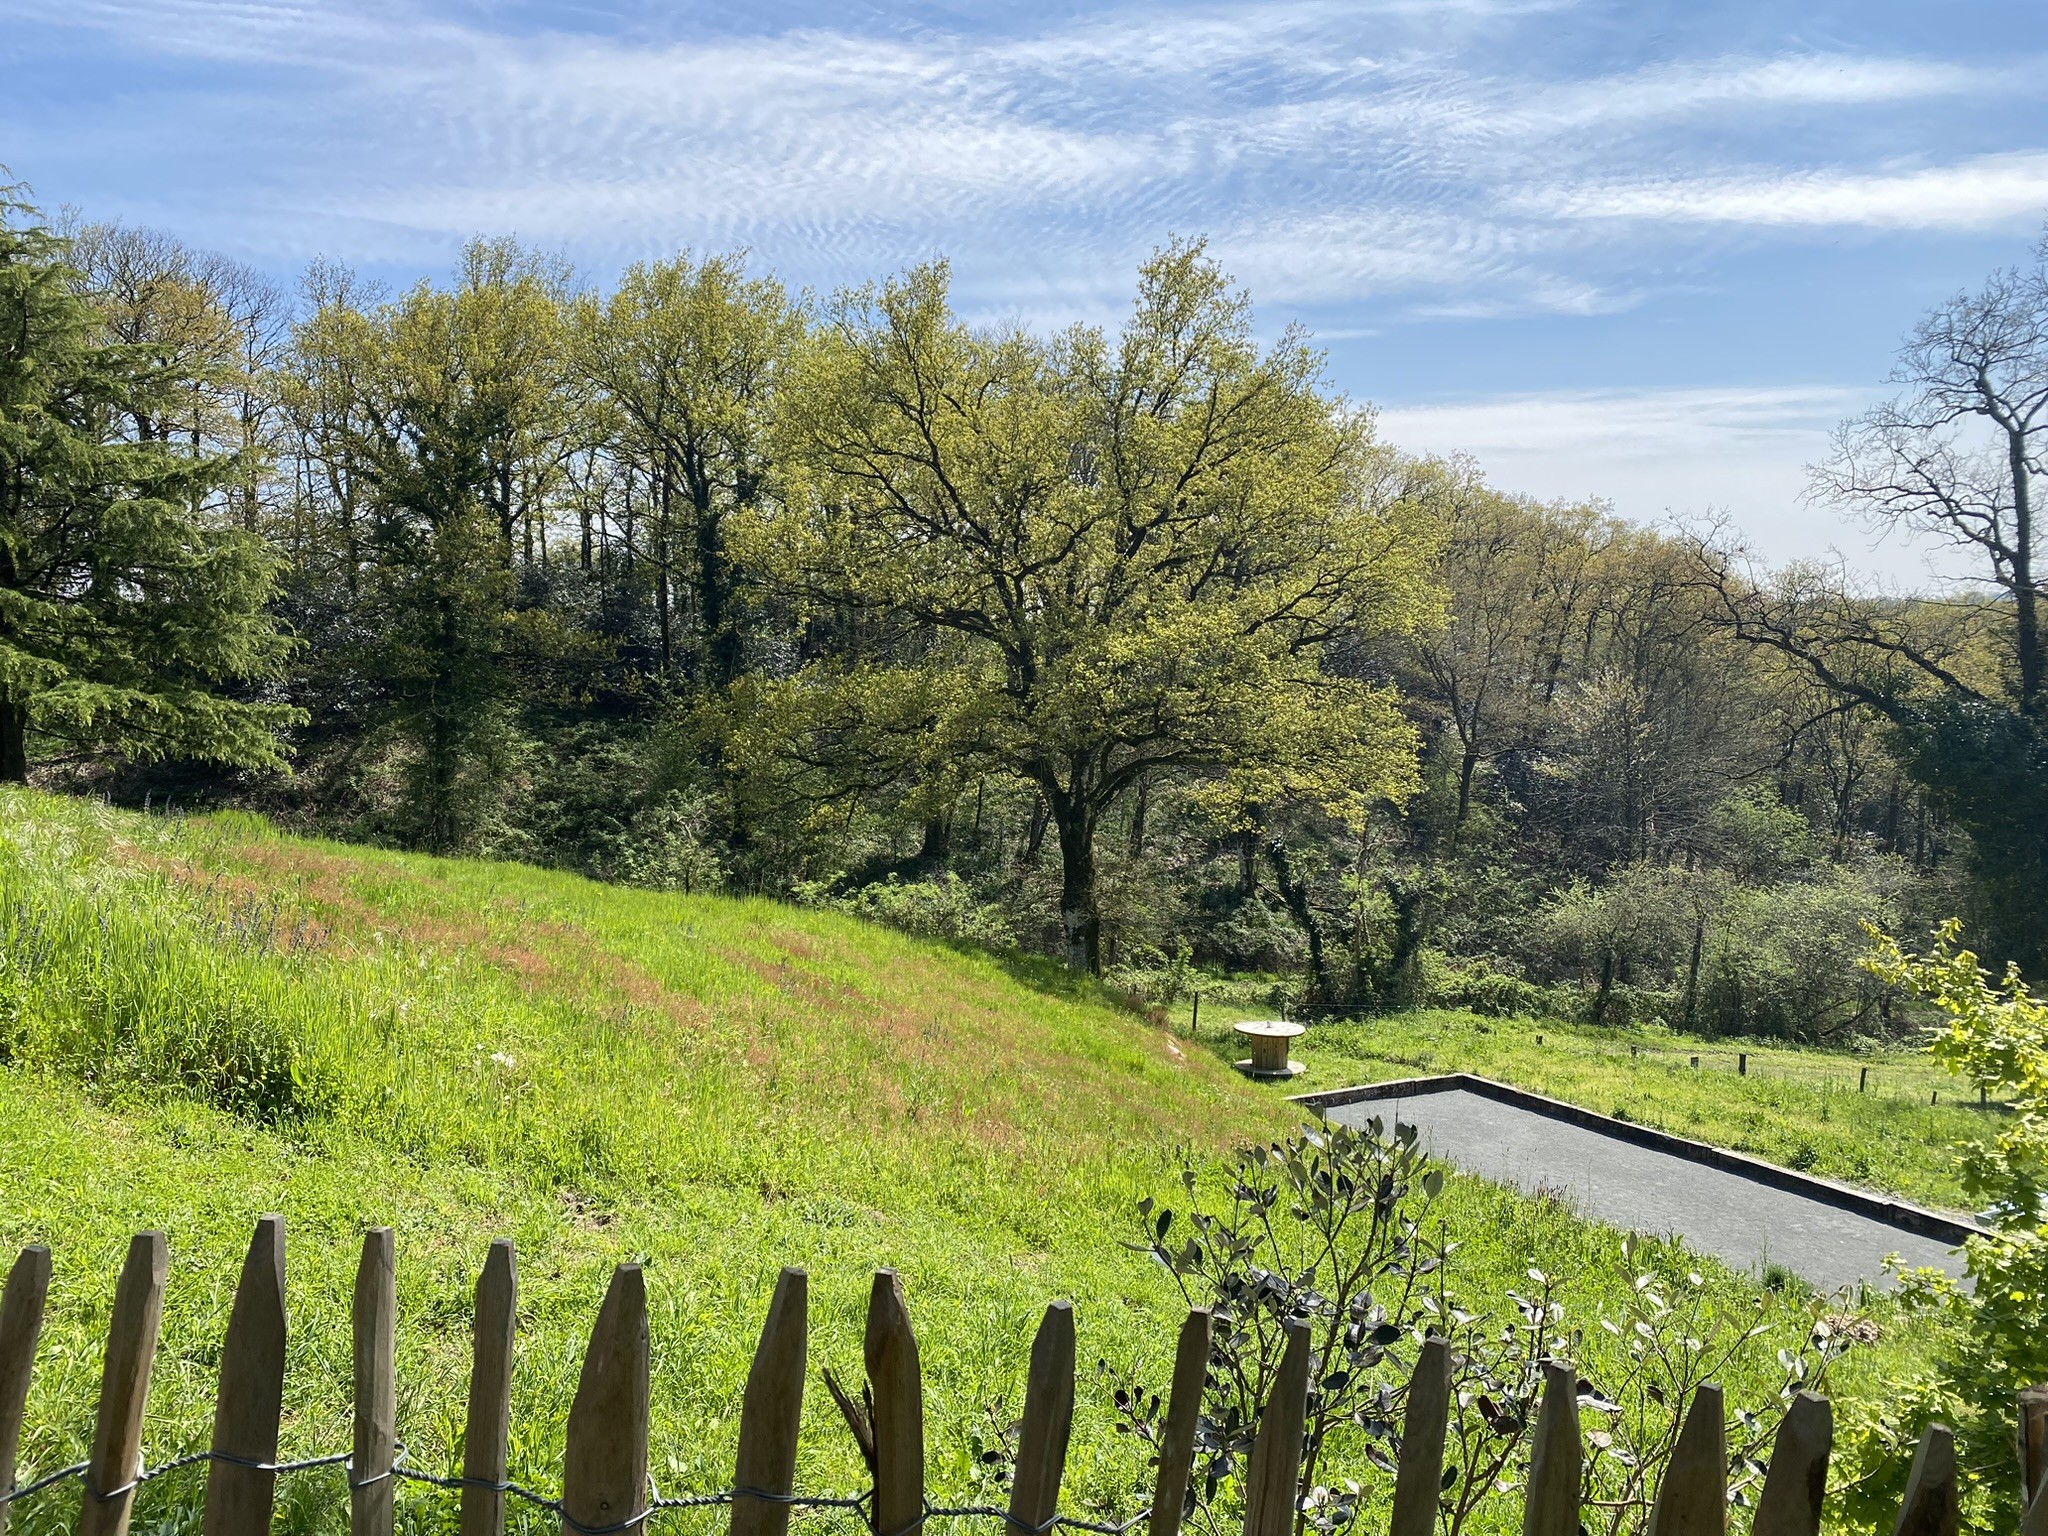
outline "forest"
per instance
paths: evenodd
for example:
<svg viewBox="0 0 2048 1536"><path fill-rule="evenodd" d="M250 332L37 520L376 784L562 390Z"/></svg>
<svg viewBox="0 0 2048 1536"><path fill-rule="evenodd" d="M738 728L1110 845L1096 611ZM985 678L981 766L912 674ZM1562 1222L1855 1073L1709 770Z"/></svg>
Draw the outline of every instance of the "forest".
<svg viewBox="0 0 2048 1536"><path fill-rule="evenodd" d="M1164 245L1142 266L1122 324L1045 333L962 318L940 262L825 296L790 292L743 253L683 254L596 281L543 251L480 238L448 278L390 293L323 262L292 288L153 231L46 216L14 188L0 226L0 775L143 807L245 806L295 830L387 846L520 860L637 886L773 895L1099 976L1138 1002L1172 1004L1197 991L1345 1015L1418 1003L1839 1042L1890 1028L1894 995L1863 965L1868 929L1920 934L1951 915L1987 961L2048 977L2048 675L2030 497L2048 445L2048 251L1963 291L1910 324L1885 403L1841 428L1811 492L1856 525L1931 536L1971 577L1900 594L1837 564L1760 565L1727 524L1651 527L1495 489L1471 460L1407 454L1330 384L1310 336L1264 323L1199 241Z"/></svg>

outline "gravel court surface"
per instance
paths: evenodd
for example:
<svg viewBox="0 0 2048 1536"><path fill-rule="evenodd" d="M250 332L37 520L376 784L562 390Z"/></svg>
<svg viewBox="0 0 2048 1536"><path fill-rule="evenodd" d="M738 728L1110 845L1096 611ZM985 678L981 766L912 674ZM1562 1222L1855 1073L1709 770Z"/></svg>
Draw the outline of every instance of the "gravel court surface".
<svg viewBox="0 0 2048 1536"><path fill-rule="evenodd" d="M1541 1190L1562 1197L1583 1215L1621 1229L1680 1237L1694 1250L1755 1273L1767 1262L1781 1265L1824 1292L1883 1278L1883 1259L1896 1252L1910 1265L1939 1267L1960 1276L1961 1258L1946 1244L1810 1197L1460 1089L1331 1106L1327 1118L1357 1128L1377 1116L1384 1124L1413 1123L1426 1149L1466 1172L1534 1194Z"/></svg>

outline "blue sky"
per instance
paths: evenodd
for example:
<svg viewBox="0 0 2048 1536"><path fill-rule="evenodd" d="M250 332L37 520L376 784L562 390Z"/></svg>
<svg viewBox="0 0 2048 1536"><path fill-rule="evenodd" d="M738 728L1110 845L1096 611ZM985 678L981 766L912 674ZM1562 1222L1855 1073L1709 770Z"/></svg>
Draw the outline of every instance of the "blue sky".
<svg viewBox="0 0 2048 1536"><path fill-rule="evenodd" d="M465 236L508 232L564 252L595 279L640 256L743 244L793 285L826 288L945 253L971 313L1043 324L1116 318L1143 253L1172 234L1202 234L1256 298L1263 326L1303 321L1324 341L1339 385L1380 408L1385 434L1417 449L1473 451L1500 485L1544 495L1605 496L1637 519L1723 510L1775 559L1842 548L1858 562L1911 579L1919 558L1801 502L1802 465L1824 449L1826 428L1875 397L1897 337L1923 308L1996 267L2026 259L2048 213L2048 6L2037 0L1624 3L1614 0L1410 0L1202 5L693 3L492 4L423 0L0 0L0 157L47 204L159 227L287 277L320 254L394 281L442 271Z"/></svg>

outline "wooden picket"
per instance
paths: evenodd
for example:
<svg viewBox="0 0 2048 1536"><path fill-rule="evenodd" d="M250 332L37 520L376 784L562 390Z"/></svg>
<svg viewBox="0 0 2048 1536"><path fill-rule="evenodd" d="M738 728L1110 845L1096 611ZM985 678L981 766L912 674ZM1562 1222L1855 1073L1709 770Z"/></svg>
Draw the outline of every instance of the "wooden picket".
<svg viewBox="0 0 2048 1536"><path fill-rule="evenodd" d="M1050 1525L1055 1516L1071 1434L1075 1397L1076 1336L1072 1303L1057 1300L1047 1307L1035 1336L1029 1362L1025 1404L1008 1518L1017 1536L1037 1532Z"/></svg>
<svg viewBox="0 0 2048 1536"><path fill-rule="evenodd" d="M19 1440L51 1273L50 1253L46 1247L35 1245L24 1249L13 1266L0 1299L0 1488L13 1488ZM0 1536L4 1536L10 1511L0 1504Z"/></svg>
<svg viewBox="0 0 2048 1536"><path fill-rule="evenodd" d="M886 1268L873 1275L863 1347L867 1384L863 1407L834 1386L873 1471L865 1518L874 1536L917 1536L931 1514L1005 1516L1006 1536L1029 1536L1057 1525L1076 1401L1076 1316L1068 1301L1046 1307L1031 1346L1009 1509L931 1511L926 1502L924 1384L901 1276ZM351 1536L393 1536L398 1479L415 1478L460 1488L462 1536L501 1536L505 1528L511 1372L518 1288L512 1244L494 1242L476 1285L473 1357L460 1479L397 1465L397 1253L390 1228L365 1232L354 1287L354 1423L348 1470ZM560 1519L564 1536L640 1531L649 1512L650 1345L645 1277L636 1263L616 1266L586 1348L563 1447ZM284 1222L274 1214L258 1221L242 1267L222 1348L203 1519L204 1536L267 1536L273 1512L287 1337ZM808 1275L785 1268L775 1286L745 1387L731 1492L728 1536L788 1536L792 1506L808 1503L856 1508L861 1500L800 1497L794 1484L808 1354ZM161 1318L169 1252L163 1233L140 1233L131 1244L115 1291L90 1460L60 1474L82 1478L79 1536L126 1536L138 1483L144 1411ZM1282 1357L1260 1414L1244 1477L1244 1536L1300 1536L1306 1527L1300 1478L1315 1357L1306 1323L1286 1321ZM1421 1340L1405 1397L1387 1536L1434 1536L1458 1369L1447 1340ZM1709 1382L1696 1389L1651 1502L1645 1536L1727 1536L1729 1502L1725 1402ZM1523 1497L1523 1536L1578 1536L1585 1464L1577 1375L1562 1362L1545 1361ZM1833 1429L1827 1399L1800 1391L1776 1432L1750 1536L1820 1536ZM1199 1307L1182 1324L1157 1452L1157 1476L1146 1536L1179 1536L1212 1361L1213 1315ZM48 1250L31 1246L16 1261L0 1296L0 1490L10 1490L52 1270ZM1892 1536L1956 1536L1959 1512L1954 1436L1936 1423L1919 1440ZM2024 1536L2048 1536L2048 1386L2019 1394L2017 1440ZM10 1506L0 1497L0 1536ZM334 1455L295 1466L335 1464Z"/></svg>
<svg viewBox="0 0 2048 1536"><path fill-rule="evenodd" d="M1390 1536L1432 1536L1436 1530L1442 1471L1451 1401L1452 1363L1448 1343L1440 1337L1430 1337L1421 1346L1407 1397L1390 1524Z"/></svg>
<svg viewBox="0 0 2048 1536"><path fill-rule="evenodd" d="M925 1461L923 1393L918 1348L910 1323L901 1278L894 1270L883 1269L874 1276L864 1338L864 1361L873 1396L871 1427L874 1453L872 1524L877 1536L915 1536L924 1519Z"/></svg>
<svg viewBox="0 0 2048 1536"><path fill-rule="evenodd" d="M516 1263L512 1242L502 1239L493 1242L475 1289L472 1358L465 1431L460 1514L460 1536L502 1536L505 1523L505 1484L508 1470L511 1376L517 1297Z"/></svg>
<svg viewBox="0 0 2048 1536"><path fill-rule="evenodd" d="M802 1268L784 1268L778 1279L747 1381L742 1410L734 1482L736 1494L731 1510L729 1536L786 1536L791 1506L772 1497L793 1495L808 1346L808 1276Z"/></svg>
<svg viewBox="0 0 2048 1536"><path fill-rule="evenodd" d="M617 1265L587 1349L568 1421L563 1479L562 1520L564 1535L630 1528L646 1509L650 1392L650 1346L643 1271L639 1264Z"/></svg>
<svg viewBox="0 0 2048 1536"><path fill-rule="evenodd" d="M215 1458L208 1467L203 1536L267 1536L273 1511L276 1474L267 1467L277 1458L287 1335L285 1303L285 1235L282 1215L261 1217L246 1255L222 1350L212 1447Z"/></svg>
<svg viewBox="0 0 2048 1536"><path fill-rule="evenodd" d="M132 1506L132 1492L126 1491L140 1467L140 1444L147 1392L160 1326L164 1288L168 1273L168 1246L164 1233L148 1231L133 1238L117 1286L105 1355L93 1446L86 1475L87 1496L82 1502L78 1536L125 1536Z"/></svg>
<svg viewBox="0 0 2048 1536"><path fill-rule="evenodd" d="M1148 1536L1178 1536L1187 1500L1201 1406L1207 1380L1213 1333L1213 1313L1205 1307L1192 1310L1180 1329L1165 1421L1160 1443L1154 1497L1149 1515Z"/></svg>
<svg viewBox="0 0 2048 1536"><path fill-rule="evenodd" d="M396 1383L394 1353L396 1305L395 1247L393 1229L383 1226L365 1232L354 1289L353 1301L354 1429L351 1465L351 1536L392 1536L395 1505L391 1472L396 1450Z"/></svg>
<svg viewBox="0 0 2048 1536"><path fill-rule="evenodd" d="M1798 1391L1778 1429L1752 1525L1752 1536L1819 1536L1833 1436L1831 1404L1816 1392Z"/></svg>

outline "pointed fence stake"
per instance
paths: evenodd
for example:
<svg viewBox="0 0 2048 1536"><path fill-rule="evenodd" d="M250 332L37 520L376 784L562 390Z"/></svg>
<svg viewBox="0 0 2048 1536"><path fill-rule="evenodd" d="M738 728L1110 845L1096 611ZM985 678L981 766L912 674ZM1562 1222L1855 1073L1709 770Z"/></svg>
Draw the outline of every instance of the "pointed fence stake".
<svg viewBox="0 0 2048 1536"><path fill-rule="evenodd" d="M1957 1473L1952 1432L1946 1425L1930 1423L1920 1439L1909 1471L1907 1487L1892 1536L1956 1536L1958 1521Z"/></svg>
<svg viewBox="0 0 2048 1536"><path fill-rule="evenodd" d="M17 1485L16 1470L20 1431L32 1376L51 1272L50 1253L46 1246L34 1245L23 1248L10 1271L0 1302L0 1490L12 1491ZM11 1505L0 1502L0 1536L5 1536Z"/></svg>
<svg viewBox="0 0 2048 1536"><path fill-rule="evenodd" d="M394 1528L394 1483L390 1474L396 1447L396 1394L394 1352L396 1294L394 1233L388 1226L365 1231L353 1295L354 1396L354 1434L351 1462L351 1536L390 1536Z"/></svg>
<svg viewBox="0 0 2048 1536"><path fill-rule="evenodd" d="M908 1315L901 1278L895 1270L877 1270L872 1286L864 1340L864 1364L874 1399L872 1425L875 1444L874 1495L870 1514L876 1536L916 1536L924 1517L925 1442L923 1397L919 1353Z"/></svg>
<svg viewBox="0 0 2048 1536"><path fill-rule="evenodd" d="M133 1237L117 1285L105 1356L94 1438L78 1526L79 1536L124 1536L129 1523L133 1491L113 1492L128 1485L140 1469L140 1440L150 1374L159 1331L168 1265L167 1240L162 1232L146 1232Z"/></svg>
<svg viewBox="0 0 2048 1536"><path fill-rule="evenodd" d="M1727 1458L1723 1393L1717 1383L1703 1382L1696 1390L1659 1487L1648 1524L1648 1536L1726 1536L1727 1491L1726 1486Z"/></svg>
<svg viewBox="0 0 2048 1536"><path fill-rule="evenodd" d="M738 1492L731 1507L729 1536L787 1536L790 1505L747 1496L748 1491L787 1496L793 1492L807 1355L807 1272L800 1268L783 1268L775 1288L747 1380L741 1416L734 1486Z"/></svg>
<svg viewBox="0 0 2048 1536"><path fill-rule="evenodd" d="M1287 1344L1271 1395L1263 1411L1246 1474L1244 1536L1291 1536L1297 1507L1311 1357L1309 1329L1305 1323L1289 1320L1285 1325Z"/></svg>
<svg viewBox="0 0 2048 1536"><path fill-rule="evenodd" d="M223 1346L212 1446L217 1459L208 1468L203 1536L268 1536L273 1509L276 1473L264 1468L276 1461L286 1352L285 1269L285 1229L283 1216L272 1214L259 1218L241 1273Z"/></svg>
<svg viewBox="0 0 2048 1536"><path fill-rule="evenodd" d="M2048 1485L2048 1384L2023 1388L2017 1395L2016 1445L2020 1467L2022 1504L2024 1511L2020 1536L2048 1536L2048 1499L2042 1499L2042 1488Z"/></svg>
<svg viewBox="0 0 2048 1536"><path fill-rule="evenodd" d="M1797 1393L1778 1429L1752 1527L1752 1536L1819 1536L1832 1443L1832 1412L1827 1398L1804 1389Z"/></svg>
<svg viewBox="0 0 2048 1536"><path fill-rule="evenodd" d="M465 1485L461 1492L460 1536L503 1536L506 1495L500 1489L507 1477L512 1356L517 1304L516 1259L511 1240L494 1240L475 1288L472 1357L462 1469Z"/></svg>
<svg viewBox="0 0 2048 1536"><path fill-rule="evenodd" d="M1062 1300L1047 1305L1030 1352L1024 1413L1009 1514L1011 1536L1047 1529L1056 1515L1059 1493L1071 1436L1075 1397L1075 1327L1072 1303Z"/></svg>
<svg viewBox="0 0 2048 1536"><path fill-rule="evenodd" d="M616 1266L589 1343L569 1415L564 1468L562 1528L565 1536L622 1529L637 1522L646 1512L650 1385L649 1335L643 1270L637 1263Z"/></svg>
<svg viewBox="0 0 2048 1536"><path fill-rule="evenodd" d="M1580 1437L1575 1375L1566 1366L1552 1361L1544 1366L1545 1387L1534 1435L1523 1522L1524 1536L1577 1536L1583 1452Z"/></svg>
<svg viewBox="0 0 2048 1536"><path fill-rule="evenodd" d="M1422 1345L1407 1395L1389 1536L1435 1536L1450 1405L1452 1364L1448 1342L1440 1337L1429 1337Z"/></svg>
<svg viewBox="0 0 2048 1536"><path fill-rule="evenodd" d="M1213 1313L1206 1307L1191 1310L1179 1333L1164 1430L1160 1442L1159 1465L1147 1536L1178 1536L1186 1508L1196 1433L1206 1387L1213 1326Z"/></svg>

